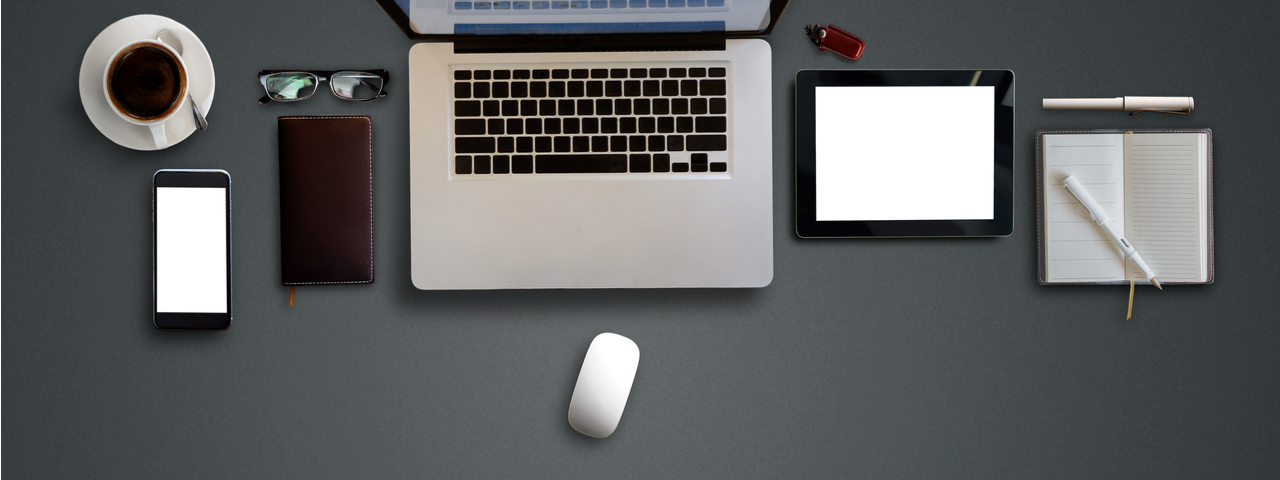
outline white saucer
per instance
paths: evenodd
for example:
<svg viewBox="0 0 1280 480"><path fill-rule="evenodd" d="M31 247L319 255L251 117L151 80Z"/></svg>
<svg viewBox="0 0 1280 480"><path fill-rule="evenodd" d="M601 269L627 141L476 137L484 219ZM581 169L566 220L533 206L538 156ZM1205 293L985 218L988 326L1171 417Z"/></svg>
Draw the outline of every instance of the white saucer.
<svg viewBox="0 0 1280 480"><path fill-rule="evenodd" d="M207 117L213 100L215 77L212 62L204 45L189 28L169 18L155 15L136 15L119 20L106 28L94 39L85 54L80 71L79 86L82 103L90 120L104 135L119 145L137 150L156 150L155 141L148 128L126 122L113 111L105 97L103 85L103 75L110 56L119 48L135 40L155 38L161 30L171 30L182 44L182 56L187 68L190 93ZM197 129L193 114L177 114L166 123L166 134L171 146L183 140ZM182 111L190 112L189 104Z"/></svg>

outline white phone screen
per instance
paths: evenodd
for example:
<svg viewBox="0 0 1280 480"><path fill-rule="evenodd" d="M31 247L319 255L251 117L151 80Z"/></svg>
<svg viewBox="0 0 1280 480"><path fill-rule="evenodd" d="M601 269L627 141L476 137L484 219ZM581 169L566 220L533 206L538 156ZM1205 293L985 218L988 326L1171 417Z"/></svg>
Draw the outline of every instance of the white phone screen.
<svg viewBox="0 0 1280 480"><path fill-rule="evenodd" d="M228 313L227 204L227 189L207 187L156 187L156 312L177 313Z"/></svg>

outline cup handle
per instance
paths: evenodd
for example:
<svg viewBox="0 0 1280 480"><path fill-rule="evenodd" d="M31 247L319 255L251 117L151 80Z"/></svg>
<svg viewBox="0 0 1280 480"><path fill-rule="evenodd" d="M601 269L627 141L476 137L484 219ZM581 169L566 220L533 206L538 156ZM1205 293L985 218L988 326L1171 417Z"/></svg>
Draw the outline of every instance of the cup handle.
<svg viewBox="0 0 1280 480"><path fill-rule="evenodd" d="M169 144L165 134L164 127L166 122L155 124L149 126L151 132L153 136L156 148L158 150L167 148Z"/></svg>

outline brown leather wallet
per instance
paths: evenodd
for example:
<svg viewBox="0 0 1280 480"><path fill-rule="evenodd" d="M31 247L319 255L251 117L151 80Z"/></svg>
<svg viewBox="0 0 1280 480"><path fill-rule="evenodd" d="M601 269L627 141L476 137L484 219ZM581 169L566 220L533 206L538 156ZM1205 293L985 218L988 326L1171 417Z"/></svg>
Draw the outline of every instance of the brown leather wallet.
<svg viewBox="0 0 1280 480"><path fill-rule="evenodd" d="M342 284L372 283L374 266L371 120L369 116L333 115L329 116L283 116L278 118L282 260L282 281L284 285Z"/></svg>
<svg viewBox="0 0 1280 480"><path fill-rule="evenodd" d="M860 38L833 25L822 27L818 25L806 25L805 29L811 41L823 51L830 51L849 60L858 60L862 55L865 48L865 42Z"/></svg>

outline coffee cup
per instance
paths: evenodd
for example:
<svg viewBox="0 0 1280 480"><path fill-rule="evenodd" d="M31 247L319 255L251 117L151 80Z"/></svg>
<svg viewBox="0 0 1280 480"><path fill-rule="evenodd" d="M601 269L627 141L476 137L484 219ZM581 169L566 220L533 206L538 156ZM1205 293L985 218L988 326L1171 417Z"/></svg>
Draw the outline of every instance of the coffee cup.
<svg viewBox="0 0 1280 480"><path fill-rule="evenodd" d="M116 114L129 123L149 127L157 150L170 146L165 134L165 123L179 113L188 93L187 67L181 56L172 47L153 39L144 39L130 42L120 48L111 56L103 75L103 88L110 107Z"/></svg>

